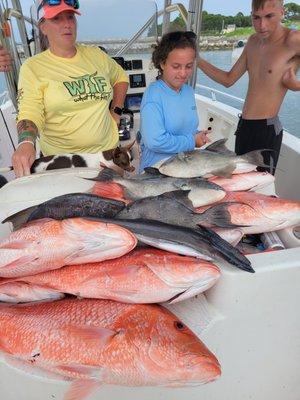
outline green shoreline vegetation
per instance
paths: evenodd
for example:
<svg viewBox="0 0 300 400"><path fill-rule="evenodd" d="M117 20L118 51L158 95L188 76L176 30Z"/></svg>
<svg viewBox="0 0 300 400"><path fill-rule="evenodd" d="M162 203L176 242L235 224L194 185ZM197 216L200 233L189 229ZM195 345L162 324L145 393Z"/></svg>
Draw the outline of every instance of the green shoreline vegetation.
<svg viewBox="0 0 300 400"><path fill-rule="evenodd" d="M220 38L220 40L229 39L231 43L232 40L246 39L255 32L252 27L252 23L251 16L245 16L242 12L238 12L235 16L227 16L220 14L210 14L206 11L203 11L202 20L202 25L201 40L202 40L208 37ZM283 22L285 26L294 29L300 29L300 5L292 2L285 4L285 18ZM170 30L181 30L185 29L185 25L181 16L177 16L170 24ZM161 23L158 26L158 34L161 35ZM233 27L232 31L229 26Z"/></svg>

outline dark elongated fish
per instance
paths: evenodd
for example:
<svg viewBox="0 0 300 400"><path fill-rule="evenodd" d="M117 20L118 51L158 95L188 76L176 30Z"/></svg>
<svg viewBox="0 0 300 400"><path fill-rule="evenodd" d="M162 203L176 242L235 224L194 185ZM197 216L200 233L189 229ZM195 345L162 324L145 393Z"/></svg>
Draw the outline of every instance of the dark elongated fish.
<svg viewBox="0 0 300 400"><path fill-rule="evenodd" d="M5 219L3 223L8 222L12 222L15 227L17 227L27 222L43 218L51 218L59 220L76 217L83 217L87 216L104 217L112 218L113 217L124 208L125 204L123 202L119 201L100 197L96 195L85 193L73 193L59 196L40 204L29 208L12 215Z"/></svg>
<svg viewBox="0 0 300 400"><path fill-rule="evenodd" d="M104 184L107 182L115 182L123 187L125 198L132 200L137 200L152 196L157 196L164 193L176 190L188 191L188 197L192 202L194 207L198 207L198 204L206 205L207 204L211 204L224 198L226 192L221 187L217 185L200 178L192 178L184 179L169 177L160 173L158 169L154 168L147 168L144 174L134 176L130 178L126 178L121 176L111 169L104 168L95 179L91 179Z"/></svg>
<svg viewBox="0 0 300 400"><path fill-rule="evenodd" d="M216 205L213 205L201 214L195 212L192 203L188 198L189 192L177 190L172 192L165 193L158 196L153 196L138 200L127 206L117 214L117 218L132 219L150 219L181 226L195 228L200 224L210 227L215 226L225 228L236 228L240 226L231 223L231 217L226 209L228 206L227 202Z"/></svg>
<svg viewBox="0 0 300 400"><path fill-rule="evenodd" d="M132 220L120 219L113 219L101 218L100 221L111 223L125 227L133 233L138 239L142 243L158 248L180 254L202 258L209 261L224 260L240 269L249 272L255 272L252 267L250 261L236 249L214 232L202 227L195 229L174 225L152 220L136 219Z"/></svg>

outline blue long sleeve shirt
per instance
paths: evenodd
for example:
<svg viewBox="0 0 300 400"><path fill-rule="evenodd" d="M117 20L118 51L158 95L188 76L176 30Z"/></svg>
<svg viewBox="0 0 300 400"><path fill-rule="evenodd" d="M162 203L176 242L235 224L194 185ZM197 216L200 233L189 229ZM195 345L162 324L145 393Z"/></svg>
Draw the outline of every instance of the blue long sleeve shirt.
<svg viewBox="0 0 300 400"><path fill-rule="evenodd" d="M198 131L198 126L199 122L197 112L193 88L185 83L178 92L169 87L161 78L150 85L144 93L141 105L141 123L140 127L141 137L141 149L140 172L142 172L145 167L152 166L159 161L169 157L180 152L193 150L195 146L195 135Z"/></svg>

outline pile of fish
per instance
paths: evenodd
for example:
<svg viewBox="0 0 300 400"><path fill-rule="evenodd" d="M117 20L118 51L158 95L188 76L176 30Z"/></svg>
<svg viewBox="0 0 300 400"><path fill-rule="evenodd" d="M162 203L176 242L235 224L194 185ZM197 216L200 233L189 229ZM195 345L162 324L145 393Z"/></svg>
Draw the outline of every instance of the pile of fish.
<svg viewBox="0 0 300 400"><path fill-rule="evenodd" d="M118 175L110 169L103 169L96 178L86 178L94 186L87 192L64 193L39 203L29 202L31 207L20 210L3 221L13 223L15 230L0 243L0 349L9 364L16 365L21 363L23 368L45 370L59 378L73 381L66 397L78 400L85 398L102 383L132 386L162 385L173 387L200 384L217 379L221 372L217 359L193 333L174 315L161 305L151 303L176 303L201 293L212 287L219 280L223 264L239 269L239 273L254 272L250 260L235 247L245 233L262 233L300 224L300 202L290 201L255 193L257 188L274 182L274 177L268 173L255 171L257 165L264 166L260 150L239 157L225 149L224 141L215 143L207 149L177 155L140 175L128 178ZM5 304L10 303L30 303L26 305Z"/></svg>

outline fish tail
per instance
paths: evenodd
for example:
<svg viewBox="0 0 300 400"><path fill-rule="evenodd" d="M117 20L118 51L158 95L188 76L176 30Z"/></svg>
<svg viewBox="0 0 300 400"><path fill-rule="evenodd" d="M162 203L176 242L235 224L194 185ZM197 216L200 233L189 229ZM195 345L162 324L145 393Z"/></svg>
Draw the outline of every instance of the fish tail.
<svg viewBox="0 0 300 400"><path fill-rule="evenodd" d="M27 223L30 219L31 214L37 209L37 206L33 206L28 208L14 214L13 214L2 221L2 223L11 222L13 225L14 229L16 229L20 228L23 224Z"/></svg>
<svg viewBox="0 0 300 400"><path fill-rule="evenodd" d="M262 149L260 150L255 150L242 155L243 156L241 156L243 160L248 162L248 163L262 167L270 167L270 165L265 164L263 154L263 152L276 153L276 151L271 149Z"/></svg>
<svg viewBox="0 0 300 400"><path fill-rule="evenodd" d="M223 239L215 232L208 228L202 226L198 226L196 230L201 237L201 239L205 241L213 247L221 256L221 258L225 260L230 264L242 270L252 273L256 272L252 267L249 259L244 256L241 252L229 243Z"/></svg>
<svg viewBox="0 0 300 400"><path fill-rule="evenodd" d="M113 182L107 182L96 182L90 192L95 195L102 197L116 200L121 201L127 203L128 201L129 200L125 199L125 195L123 187L117 183Z"/></svg>
<svg viewBox="0 0 300 400"><path fill-rule="evenodd" d="M120 177L120 175L118 174L113 170L109 168L103 168L95 178L85 178L83 179L94 181L106 182L113 181L114 178L116 177Z"/></svg>
<svg viewBox="0 0 300 400"><path fill-rule="evenodd" d="M229 209L230 205L231 206L238 203L229 202L225 202L220 204L214 205L212 206L202 213L200 215L197 219L198 219L198 224L201 225L211 227L215 226L218 227L231 229L232 228L238 228L246 225L238 225L231 222L231 215Z"/></svg>

